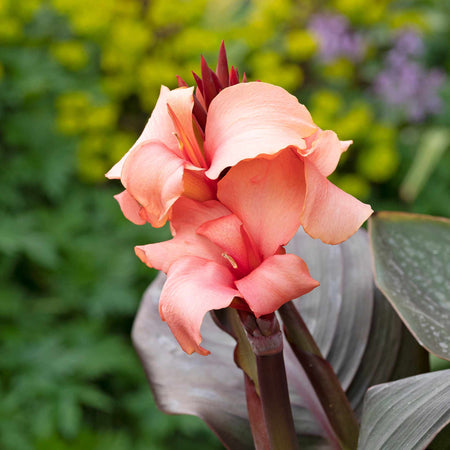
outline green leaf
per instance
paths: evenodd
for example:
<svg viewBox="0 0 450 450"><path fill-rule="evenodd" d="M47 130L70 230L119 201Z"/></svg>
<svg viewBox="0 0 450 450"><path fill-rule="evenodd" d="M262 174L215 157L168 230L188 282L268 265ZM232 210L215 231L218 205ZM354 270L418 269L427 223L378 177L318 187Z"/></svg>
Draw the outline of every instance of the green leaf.
<svg viewBox="0 0 450 450"><path fill-rule="evenodd" d="M409 202L414 201L431 175L436 166L438 165L444 152L448 149L450 140L450 133L444 128L431 128L423 133L420 144L418 146L414 160L400 187L400 194L403 199Z"/></svg>
<svg viewBox="0 0 450 450"><path fill-rule="evenodd" d="M449 281L450 255L450 220L428 216L393 212L381 212L370 218L369 227L373 254L376 283L397 311L403 321L421 345L437 356L450 360L450 285Z"/></svg>
<svg viewBox="0 0 450 450"><path fill-rule="evenodd" d="M416 376L397 381L376 386L369 390L365 398L358 449L365 450L395 450L402 449L417 450L425 448L433 439L450 421L450 369Z"/></svg>

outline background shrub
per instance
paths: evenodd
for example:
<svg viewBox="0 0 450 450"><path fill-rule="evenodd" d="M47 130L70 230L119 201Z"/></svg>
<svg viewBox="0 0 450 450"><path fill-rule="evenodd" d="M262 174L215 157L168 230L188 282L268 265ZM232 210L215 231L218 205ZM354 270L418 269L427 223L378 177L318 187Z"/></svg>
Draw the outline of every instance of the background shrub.
<svg viewBox="0 0 450 450"><path fill-rule="evenodd" d="M0 223L0 449L118 449L221 448L196 417L168 417L156 411L141 368L130 344L129 331L142 293L155 274L136 260L132 246L165 239L169 231L135 226L124 219L112 196L120 190L119 185L106 181L103 175L135 141L156 101L161 84L176 88L175 74L192 81L191 70L198 72L200 52L213 66L221 40L225 39L231 63L252 80L259 79L284 86L306 104L319 127L335 129L341 138L355 141L333 178L334 183L378 209L400 209L449 216L448 187L449 98L450 88L445 72L449 67L448 33L443 2L437 0L403 1L330 0L326 1L150 0L0 0L0 205L3 217Z"/></svg>

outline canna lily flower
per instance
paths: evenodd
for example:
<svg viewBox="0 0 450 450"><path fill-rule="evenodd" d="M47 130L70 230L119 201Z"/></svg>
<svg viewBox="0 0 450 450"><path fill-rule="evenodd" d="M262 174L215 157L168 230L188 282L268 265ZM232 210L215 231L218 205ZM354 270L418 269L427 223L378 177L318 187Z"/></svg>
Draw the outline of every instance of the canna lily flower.
<svg viewBox="0 0 450 450"><path fill-rule="evenodd" d="M225 203L214 200L200 202L182 197L174 204L171 224L173 239L165 242L136 247L136 255L149 266L164 271L168 276L160 297L160 316L165 320L184 351L190 354L194 352L204 355L210 353L201 346L200 328L204 316L209 310L225 308L229 306L253 312L257 317L274 312L286 302L305 294L320 284L310 276L306 263L296 255L285 253L283 245L288 242L296 231L300 192L296 189L289 189L290 177L286 175L297 158L292 150L279 155L270 160L250 160L242 163L219 182L218 193L226 198ZM248 210L250 199L254 198L254 206ZM234 214L229 206L239 212ZM256 208L259 214L254 215Z"/></svg>
<svg viewBox="0 0 450 450"><path fill-rule="evenodd" d="M180 88L171 91L163 85L155 108L143 132L135 144L113 168L105 175L109 178L120 179L126 190L115 196L125 216L133 222L140 225L149 222L155 227L162 227L169 216L172 205L182 195L202 201L215 198L216 183L205 177L206 164L203 152L196 131L200 134L200 128L194 120L192 113L194 102L193 88Z"/></svg>
<svg viewBox="0 0 450 450"><path fill-rule="evenodd" d="M180 196L203 201L215 198L217 181L204 176L210 162L203 149L204 133L208 107L215 96L223 89L239 82L237 70L233 66L229 72L224 44L222 42L216 73L210 69L203 58L201 66L203 79L194 74L198 86L196 93L178 76L179 88L171 91L167 87L162 86L159 98L152 114L141 135L133 146L123 157L106 175L109 179L120 179L126 190L115 196L125 216L134 223L140 225L149 222L155 227L162 227L170 216L172 206Z"/></svg>
<svg viewBox="0 0 450 450"><path fill-rule="evenodd" d="M231 193L235 188L232 183L243 183L245 172L242 162L254 159L259 162L262 171L273 158L285 153L291 154L291 165L284 176L289 178L288 187L299 193L295 208L297 216L296 229L301 225L309 235L329 244L338 244L351 236L373 212L369 205L364 204L335 186L327 178L335 169L342 153L347 150L352 141L340 141L335 133L330 130L323 131L314 124L308 110L283 88L260 82L235 85L224 90L211 102L206 125L204 147L211 163L205 175L214 180L228 167L233 167L222 180L222 189L217 192L218 199L229 206L234 213L248 216L253 215L255 224L250 231L255 235L261 232L258 226L257 207L260 195L256 191L253 197L247 193L248 203L238 211L233 204ZM241 176L234 176L232 181L229 175L234 171L239 171ZM277 191L271 194L281 196L282 192ZM277 203L277 198L272 197L273 204ZM284 227L282 220L278 226ZM261 241L267 237L260 235Z"/></svg>
<svg viewBox="0 0 450 450"><path fill-rule="evenodd" d="M227 195L233 188L230 182L225 182L230 188L217 192L217 181L229 178L226 170L248 160L257 159L261 164L284 152L293 152L298 159L293 163L297 170L291 174L290 183L300 194L296 230L301 224L309 235L326 243L336 244L350 237L372 213L371 208L334 186L327 178L335 169L342 153L346 151L352 141L340 141L333 131L318 129L305 106L282 88L262 82L239 83L237 71L233 67L229 70L224 47L222 43L217 70L213 72L202 57L202 78L194 74L197 84L196 92L179 78L180 88L171 91L164 86L151 117L138 141L122 159L106 174L110 178L120 178L126 189L116 197L126 217L138 225L148 222L157 227L162 226L170 218L173 205L181 196L200 201L216 199L226 203ZM250 206L255 201L249 199Z"/></svg>

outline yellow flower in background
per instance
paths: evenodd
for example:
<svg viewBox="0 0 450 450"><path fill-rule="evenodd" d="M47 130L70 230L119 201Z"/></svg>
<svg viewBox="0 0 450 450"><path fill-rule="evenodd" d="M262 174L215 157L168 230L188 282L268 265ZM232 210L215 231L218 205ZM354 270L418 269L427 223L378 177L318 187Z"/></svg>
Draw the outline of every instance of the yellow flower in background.
<svg viewBox="0 0 450 450"><path fill-rule="evenodd" d="M152 32L144 23L130 20L120 20L120 17L119 20L115 20L113 26L108 34L108 39L105 43L105 47L109 49L113 48L122 58L137 55L142 55L145 51L147 47L153 43L154 39Z"/></svg>
<svg viewBox="0 0 450 450"><path fill-rule="evenodd" d="M385 15L386 8L390 1L391 0L333 0L332 3L337 10L357 22L368 24L376 22L382 19Z"/></svg>
<svg viewBox="0 0 450 450"><path fill-rule="evenodd" d="M111 138L109 144L107 156L108 162L108 168L110 167L123 157L123 148L131 148L138 136L134 134L130 133L122 132L116 132Z"/></svg>
<svg viewBox="0 0 450 450"><path fill-rule="evenodd" d="M268 83L280 85L287 90L296 90L303 82L304 78L302 68L298 65L283 62L280 55L274 51L268 51L264 53L261 52L254 55L250 62L251 71L254 79L263 79Z"/></svg>
<svg viewBox="0 0 450 450"><path fill-rule="evenodd" d="M57 117L56 125L59 131L64 134L73 135L89 132L105 130L113 130L117 124L118 112L117 105L110 103L97 105L93 100L86 92L80 91L74 92L69 92L60 96L56 101Z"/></svg>
<svg viewBox="0 0 450 450"><path fill-rule="evenodd" d="M138 81L139 98L145 110L151 111L158 97L161 84L170 87L176 87L176 78L172 75L175 73L180 73L177 66L170 61L164 61L156 59L149 59L144 60L138 69Z"/></svg>
<svg viewBox="0 0 450 450"><path fill-rule="evenodd" d="M25 22L30 21L35 14L37 10L41 7L43 3L42 0L32 0L20 1L10 0L9 4L15 15Z"/></svg>
<svg viewBox="0 0 450 450"><path fill-rule="evenodd" d="M85 125L85 130L90 131L112 130L116 128L118 115L117 105L116 105L110 103L105 105L91 106L88 111L83 121Z"/></svg>
<svg viewBox="0 0 450 450"><path fill-rule="evenodd" d="M293 58L299 61L305 61L311 57L316 52L318 45L317 41L313 34L307 30L299 29L290 32L286 37L286 44L288 55Z"/></svg>
<svg viewBox="0 0 450 450"><path fill-rule="evenodd" d="M78 134L84 130L84 124L82 120L84 118L90 107L90 101L87 93L83 91L75 91L71 92L67 92L63 94L56 99L56 103L57 117L56 121L57 129L62 133L68 135L74 135Z"/></svg>
<svg viewBox="0 0 450 450"><path fill-rule="evenodd" d="M83 36L94 38L100 36L110 28L110 22L114 15L114 2L107 0L97 0L93 2L89 0L51 0L53 7L59 12L68 16L75 32Z"/></svg>
<svg viewBox="0 0 450 450"><path fill-rule="evenodd" d="M336 117L335 128L343 139L348 139L351 135L356 139L364 139L366 136L373 122L373 112L369 105L362 100L357 100L352 103L350 108L347 113L342 115L342 117Z"/></svg>
<svg viewBox="0 0 450 450"><path fill-rule="evenodd" d="M333 178L333 182L341 189L349 193L350 195L355 196L362 200L364 200L368 198L370 194L370 185L368 181L361 175L357 174L346 174L342 175L338 175Z"/></svg>
<svg viewBox="0 0 450 450"><path fill-rule="evenodd" d="M401 10L399 11L395 11L389 15L388 19L390 26L396 29L401 29L406 28L410 29L413 28L424 31L428 29L429 25L427 20L422 13L418 11L406 10Z"/></svg>
<svg viewBox="0 0 450 450"><path fill-rule="evenodd" d="M62 65L67 68L71 70L77 70L81 69L86 66L88 62L89 56L83 43L76 41L63 41L51 44L50 51L55 59Z"/></svg>
<svg viewBox="0 0 450 450"><path fill-rule="evenodd" d="M370 126L373 131L378 124L374 105L361 96L362 88L355 85L354 96L347 95L359 75L355 63L341 57L320 64L322 68L320 74L314 71L319 65L319 40L309 26L311 18L319 12L311 0L306 0L300 5L290 0L277 1L263 0L242 3L238 0L224 0L219 4L212 0L153 0L144 4L139 0L99 0L93 3L89 0L32 0L25 2L0 0L0 34L12 43L22 39L23 18L35 14L45 4L49 10L53 9L69 23L69 33L49 47L50 54L64 67L72 71L80 70L99 62L97 87L99 96L105 95L105 104L98 104L86 93L64 92L57 100L57 129L64 134L76 136L117 128L118 115L125 114L129 99L137 99L142 110L151 111L157 99L161 82L171 88L176 86L174 72L188 81L193 80L189 68L200 71L196 58L200 51L209 62L223 36L227 41L233 63L246 71L250 80L262 79L295 92L307 103L319 126L336 129L343 138L353 137L359 154L370 153L375 146L365 130ZM393 27L402 26L406 23L423 23L426 19L411 8L389 8L389 0L329 0L324 14L344 15L348 19L349 29L372 26L381 20ZM398 157L394 138L382 140L387 150L379 151L382 156L384 169L370 171L364 164L356 163L358 157L348 163L361 172L359 176L374 182L393 175ZM368 39L363 63L379 56L379 45ZM108 149L104 148L103 155L107 160ZM83 158L89 153L84 151L78 154ZM374 135L383 134L380 128Z"/></svg>
<svg viewBox="0 0 450 450"><path fill-rule="evenodd" d="M353 79L355 71L355 67L353 63L349 60L345 58L339 58L327 64L324 67L323 74L325 78L333 80L345 80L350 81Z"/></svg>
<svg viewBox="0 0 450 450"><path fill-rule="evenodd" d="M358 155L357 164L358 172L362 174L367 179L374 182L379 183L385 182L392 177L398 167L399 159L398 153L394 147L385 145L381 143L365 150Z"/></svg>
<svg viewBox="0 0 450 450"><path fill-rule="evenodd" d="M173 37L167 50L170 51L171 59L179 61L184 61L188 58L190 58L193 67L198 66L197 57L199 53L206 54L211 53L215 54L217 47L217 32L211 29L207 29L199 27L189 27L180 31L177 35Z"/></svg>
<svg viewBox="0 0 450 450"><path fill-rule="evenodd" d="M125 74L121 73L109 73L104 76L100 82L102 89L108 96L112 101L118 102L133 93L135 89L135 80Z"/></svg>
<svg viewBox="0 0 450 450"><path fill-rule="evenodd" d="M165 0L155 0L150 2L146 19L154 26L158 27L182 25L186 25L192 21L199 20L202 16L205 8L208 3L208 0L173 0L169 1Z"/></svg>
<svg viewBox="0 0 450 450"><path fill-rule="evenodd" d="M11 17L0 17L0 42L5 43L14 43L20 40L23 36L23 31L21 22L15 18Z"/></svg>
<svg viewBox="0 0 450 450"><path fill-rule="evenodd" d="M321 128L326 129L330 128L330 124L334 122L335 117L337 116L338 112L343 110L343 100L340 94L335 91L327 89L320 89L313 94L310 101L310 107L311 113L315 118L316 122Z"/></svg>
<svg viewBox="0 0 450 450"><path fill-rule="evenodd" d="M368 180L377 183L381 183L390 179L395 173L398 167L399 161L399 155L396 146L396 133L394 129L386 125L374 124L372 131L368 137L368 142L358 156L356 167L359 173Z"/></svg>

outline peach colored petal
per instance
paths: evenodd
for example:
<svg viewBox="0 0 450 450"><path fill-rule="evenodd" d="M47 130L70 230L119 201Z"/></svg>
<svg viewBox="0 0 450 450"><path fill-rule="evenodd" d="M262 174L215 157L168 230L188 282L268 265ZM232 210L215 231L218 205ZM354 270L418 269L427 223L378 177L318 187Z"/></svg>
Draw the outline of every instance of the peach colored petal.
<svg viewBox="0 0 450 450"><path fill-rule="evenodd" d="M205 133L205 151L210 167L206 173L209 178L216 179L225 168L234 166L239 162L263 154L272 155L289 146L293 146L299 149L306 148L304 138L314 133L317 129L304 105L300 104L296 98L280 87L260 82L251 82L236 85L223 89L212 101L209 108Z"/></svg>
<svg viewBox="0 0 450 450"><path fill-rule="evenodd" d="M239 296L239 292L234 287L234 279L230 271L223 266L201 258L191 256L177 260L170 268L167 280L162 291L159 305L161 318L166 321L169 327L182 348L188 354L195 352L206 356L209 352L200 346L202 340L200 329L205 314L210 310L228 307L235 296Z"/></svg>
<svg viewBox="0 0 450 450"><path fill-rule="evenodd" d="M171 207L183 192L183 175L185 162L159 141L145 141L131 151L124 164L121 176L122 183L127 190L144 209L146 219L155 227L160 227L165 224Z"/></svg>
<svg viewBox="0 0 450 450"><path fill-rule="evenodd" d="M239 280L235 281L235 285L253 312L257 317L274 312L285 303L309 292L320 284L310 276L306 263L300 258L293 254L286 254L282 255L274 255L267 259L258 267L245 277Z"/></svg>
<svg viewBox="0 0 450 450"><path fill-rule="evenodd" d="M227 262L222 255L222 250L215 244L204 236L197 234L196 231L200 225L204 223L231 213L222 205L216 201L209 201L201 203L185 198L180 198L174 205L172 213L172 231L175 237L168 241L140 246L135 247L136 255L147 265L167 273L173 263L182 258L188 256L196 256L210 260L222 265L226 266Z"/></svg>
<svg viewBox="0 0 450 450"><path fill-rule="evenodd" d="M115 195L114 197L118 202L123 213L126 218L132 222L138 225L142 225L146 223L146 220L141 217L142 206L131 196L127 190L123 190L120 194Z"/></svg>
<svg viewBox="0 0 450 450"><path fill-rule="evenodd" d="M342 153L346 151L353 142L352 140L348 140L344 141L340 141L341 149L341 151Z"/></svg>
<svg viewBox="0 0 450 450"><path fill-rule="evenodd" d="M305 151L300 152L303 156L307 157L309 161L313 162L322 175L329 176L336 168L342 153L347 150L352 141L345 141L341 142L333 131L329 130L319 131L315 139L310 142L310 147Z"/></svg>
<svg viewBox="0 0 450 450"><path fill-rule="evenodd" d="M192 199L200 201L204 201L211 200L216 198L217 186L217 182L206 177L204 171L196 170L190 170L189 168L185 168L183 179L183 183L184 187L183 196Z"/></svg>
<svg viewBox="0 0 450 450"><path fill-rule="evenodd" d="M194 99L193 97L194 87L188 88L183 87L170 91L167 95L167 105L168 111L174 125L175 132L181 148L181 153L186 161L190 162L196 167L206 167L205 160L194 133L192 112L194 104Z"/></svg>
<svg viewBox="0 0 450 450"><path fill-rule="evenodd" d="M250 261L252 250L245 244L249 241L243 238L244 231L242 222L236 215L231 214L226 216L204 223L198 228L197 233L206 237L220 247L224 251L223 255L230 262L230 268L237 269L243 276L251 271L253 261Z"/></svg>
<svg viewBox="0 0 450 450"><path fill-rule="evenodd" d="M347 239L359 229L362 224L373 212L370 206L361 202L352 196L339 189L324 177L314 165L306 159L305 164L306 193L304 209L302 213L301 221L304 229L311 237L321 239L324 243L331 244L337 244Z"/></svg>
<svg viewBox="0 0 450 450"><path fill-rule="evenodd" d="M253 241L263 259L274 254L280 245L285 245L292 237L300 225L300 212L302 211L305 192L303 160L297 156L295 151L288 148L269 159L260 157L253 160L241 162L230 170L218 184L218 199L241 219L247 232Z"/></svg>
<svg viewBox="0 0 450 450"><path fill-rule="evenodd" d="M175 128L174 127L167 110L167 101L170 91L166 86L161 86L160 95L153 111L142 133L130 150L125 154L119 162L114 165L106 175L107 178L114 179L120 179L123 166L131 151L141 144L143 142L149 140L160 140L175 153L179 152L177 139L174 135Z"/></svg>
<svg viewBox="0 0 450 450"><path fill-rule="evenodd" d="M196 234L198 228L204 223L231 214L228 208L217 200L211 200L203 202L199 202L188 198L180 198L174 206L172 216L172 227L174 231L174 235L182 234L187 235L187 233L192 234Z"/></svg>

